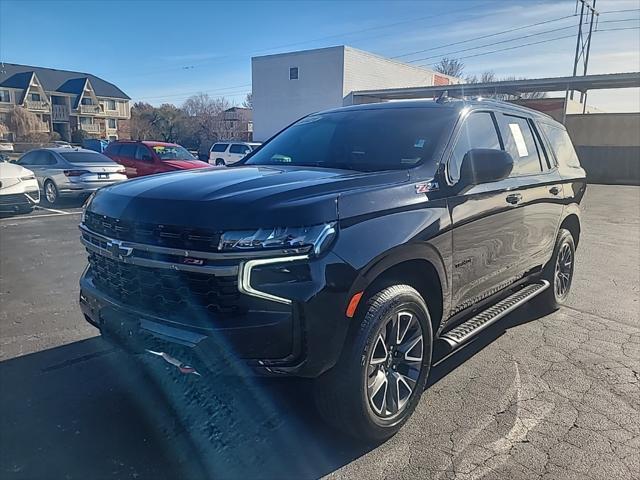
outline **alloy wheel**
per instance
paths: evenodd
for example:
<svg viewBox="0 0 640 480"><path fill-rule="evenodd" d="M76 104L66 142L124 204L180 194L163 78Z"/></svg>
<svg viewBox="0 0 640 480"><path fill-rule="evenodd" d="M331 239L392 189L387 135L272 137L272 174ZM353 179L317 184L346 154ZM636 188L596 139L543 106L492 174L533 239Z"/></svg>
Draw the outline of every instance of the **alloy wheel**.
<svg viewBox="0 0 640 480"><path fill-rule="evenodd" d="M376 415L383 419L389 419L398 415L407 405L416 387L422 369L424 346L422 327L415 313L408 310L403 310L392 315L387 319L377 335L370 353L367 368L367 395L371 408Z"/></svg>
<svg viewBox="0 0 640 480"><path fill-rule="evenodd" d="M570 245L566 242L562 244L556 260L554 280L554 287L557 298L563 298L568 294L571 284L573 272L573 253Z"/></svg>
<svg viewBox="0 0 640 480"><path fill-rule="evenodd" d="M55 203L55 202L57 198L57 194L56 187L50 182L48 182L45 186L45 194L46 198L49 203Z"/></svg>

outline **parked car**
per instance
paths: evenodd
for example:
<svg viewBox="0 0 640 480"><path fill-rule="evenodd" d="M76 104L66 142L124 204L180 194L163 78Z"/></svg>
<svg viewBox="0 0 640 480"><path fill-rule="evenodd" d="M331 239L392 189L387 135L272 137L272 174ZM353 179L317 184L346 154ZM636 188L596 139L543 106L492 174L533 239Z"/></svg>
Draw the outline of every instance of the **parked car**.
<svg viewBox="0 0 640 480"><path fill-rule="evenodd" d="M0 140L0 152L12 152L14 151L14 147L13 143L10 142L5 140Z"/></svg>
<svg viewBox="0 0 640 480"><path fill-rule="evenodd" d="M216 142L211 147L209 155L209 163L217 166L230 165L236 163L244 158L248 154L260 146L262 144L255 142Z"/></svg>
<svg viewBox="0 0 640 480"><path fill-rule="evenodd" d="M200 174L176 173L101 189L88 205L81 225L82 241L88 251L89 267L81 277L80 305L86 319L116 344L136 354L151 350L185 372L252 368L258 374L315 378L315 401L328 422L360 438L384 439L395 433L413 413L427 382L435 343L452 352L520 305L532 300L543 313L566 303L572 285L576 247L581 237L580 206L586 187L585 176L564 126L542 113L507 103L487 100L443 100L351 106L308 116L276 135L235 168L206 170Z"/></svg>
<svg viewBox="0 0 640 480"><path fill-rule="evenodd" d="M125 167L127 176L130 178L166 172L208 167L208 163L197 160L183 147L177 144L160 142L142 141L123 141L112 141L104 153L113 160Z"/></svg>
<svg viewBox="0 0 640 480"><path fill-rule="evenodd" d="M91 150L95 151L99 153L103 153L106 149L109 144L109 140L89 138L82 141L82 147Z"/></svg>
<svg viewBox="0 0 640 480"><path fill-rule="evenodd" d="M53 205L62 197L72 197L87 196L101 187L122 181L127 179L123 167L102 154L87 149L61 147L63 148L47 148L31 150L23 155L17 162L20 165L28 168L34 172L47 203Z"/></svg>
<svg viewBox="0 0 640 480"><path fill-rule="evenodd" d="M37 180L33 172L21 166L2 160L0 163L0 212L23 213L31 212L40 201L40 193Z"/></svg>

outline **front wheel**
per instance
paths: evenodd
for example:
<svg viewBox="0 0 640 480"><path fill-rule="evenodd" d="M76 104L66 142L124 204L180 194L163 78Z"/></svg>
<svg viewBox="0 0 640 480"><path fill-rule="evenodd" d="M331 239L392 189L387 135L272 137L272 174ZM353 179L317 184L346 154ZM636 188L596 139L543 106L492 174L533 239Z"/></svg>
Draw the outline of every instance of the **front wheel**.
<svg viewBox="0 0 640 480"><path fill-rule="evenodd" d="M575 256L575 243L571 232L565 229L560 229L556 242L552 258L543 270L542 278L548 281L551 285L542 293L533 299L534 306L543 311L547 312L551 312L556 310L565 303L568 298L571 289L574 272Z"/></svg>
<svg viewBox="0 0 640 480"><path fill-rule="evenodd" d="M334 426L358 438L370 440L383 440L395 434L409 418L415 409L426 384L431 362L432 342L432 328L428 309L423 297L413 288L406 285L396 285L381 290L369 298L362 313L358 317L361 322L358 329L346 343L340 359L336 366L317 380L315 395L320 413Z"/></svg>

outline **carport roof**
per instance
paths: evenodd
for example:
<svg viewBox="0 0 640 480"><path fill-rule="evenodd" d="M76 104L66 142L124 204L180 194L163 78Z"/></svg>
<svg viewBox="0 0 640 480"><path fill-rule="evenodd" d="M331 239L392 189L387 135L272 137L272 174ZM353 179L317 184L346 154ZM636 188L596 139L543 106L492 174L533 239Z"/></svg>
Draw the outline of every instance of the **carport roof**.
<svg viewBox="0 0 640 480"><path fill-rule="evenodd" d="M370 90L357 91L353 92L353 97L374 97L378 99L408 99L438 96L446 92L450 96L472 96L497 94L501 93L515 95L531 92L540 92L563 91L567 89L584 92L596 89L610 89L640 87L640 72L623 73L577 76L540 78L536 79L511 80L494 82L470 84L460 84L436 86Z"/></svg>

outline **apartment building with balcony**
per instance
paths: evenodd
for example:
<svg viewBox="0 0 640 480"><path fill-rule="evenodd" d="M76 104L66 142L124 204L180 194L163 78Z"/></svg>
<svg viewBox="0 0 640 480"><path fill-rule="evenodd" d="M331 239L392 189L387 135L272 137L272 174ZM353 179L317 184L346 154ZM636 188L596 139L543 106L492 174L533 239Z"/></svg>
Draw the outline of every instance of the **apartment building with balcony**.
<svg viewBox="0 0 640 480"><path fill-rule="evenodd" d="M16 106L22 107L36 115L39 121L35 128L35 132L47 133L58 132L63 140L71 141L72 132L82 130L95 137L113 140L120 138L129 138L130 98L116 86L96 76L85 73L5 63L0 63L0 122L9 127L10 131L5 136L9 140L16 140L17 132L11 130L10 113Z"/></svg>

